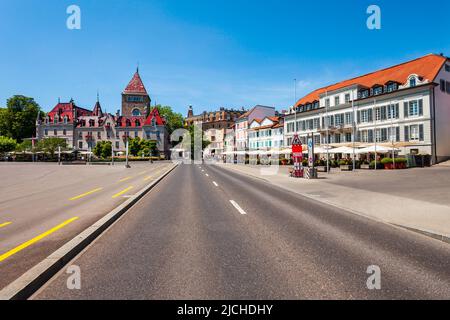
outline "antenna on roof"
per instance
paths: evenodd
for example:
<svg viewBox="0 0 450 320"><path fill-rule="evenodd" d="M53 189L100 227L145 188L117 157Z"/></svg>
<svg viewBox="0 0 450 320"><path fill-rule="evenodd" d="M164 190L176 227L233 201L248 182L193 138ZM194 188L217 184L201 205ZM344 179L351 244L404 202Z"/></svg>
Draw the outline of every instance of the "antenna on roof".
<svg viewBox="0 0 450 320"><path fill-rule="evenodd" d="M97 102L99 102L99 91L97 88Z"/></svg>

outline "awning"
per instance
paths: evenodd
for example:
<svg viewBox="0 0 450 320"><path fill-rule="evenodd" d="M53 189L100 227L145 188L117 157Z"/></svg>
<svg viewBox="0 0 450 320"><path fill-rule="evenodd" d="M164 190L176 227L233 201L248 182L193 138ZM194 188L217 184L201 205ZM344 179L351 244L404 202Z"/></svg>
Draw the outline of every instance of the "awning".
<svg viewBox="0 0 450 320"><path fill-rule="evenodd" d="M329 153L338 154L353 154L353 152L357 153L358 149L351 148L346 146L342 146L344 147L341 147L329 150Z"/></svg>
<svg viewBox="0 0 450 320"><path fill-rule="evenodd" d="M372 146L365 148L357 150L356 153L360 154L377 153L383 154L392 152L393 151L400 151L399 149L395 148L390 148L380 145L374 146L376 145L372 145Z"/></svg>

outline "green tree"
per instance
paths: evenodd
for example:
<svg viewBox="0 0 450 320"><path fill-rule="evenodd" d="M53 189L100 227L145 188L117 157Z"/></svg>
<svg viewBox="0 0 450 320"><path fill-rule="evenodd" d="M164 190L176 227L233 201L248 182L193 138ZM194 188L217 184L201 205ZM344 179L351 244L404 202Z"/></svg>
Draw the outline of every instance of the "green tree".
<svg viewBox="0 0 450 320"><path fill-rule="evenodd" d="M52 158L55 154L59 147L61 147L61 150L66 150L67 146L66 140L61 138L52 137L50 138L44 139L39 142L37 146L37 149L50 154Z"/></svg>
<svg viewBox="0 0 450 320"><path fill-rule="evenodd" d="M99 141L93 149L92 151L94 155L100 158L107 158L111 157L112 153L112 143L109 141Z"/></svg>
<svg viewBox="0 0 450 320"><path fill-rule="evenodd" d="M39 105L35 102L33 98L27 97L20 95L16 95L7 100L7 108L0 111L0 134L14 139L20 142L25 138L31 138L35 133L35 124L39 111Z"/></svg>
<svg viewBox="0 0 450 320"><path fill-rule="evenodd" d="M141 149L141 140L139 137L135 137L134 139L129 138L129 153L133 156L138 156Z"/></svg>
<svg viewBox="0 0 450 320"><path fill-rule="evenodd" d="M105 159L106 158L108 158L112 156L112 142L110 141L104 141L104 143L102 147L101 153L101 157Z"/></svg>
<svg viewBox="0 0 450 320"><path fill-rule="evenodd" d="M170 106L164 106L158 105L156 106L161 116L165 118L166 120L166 126L168 130L169 134L170 134L177 129L182 128L183 128L184 124L184 119L182 114L174 112Z"/></svg>
<svg viewBox="0 0 450 320"><path fill-rule="evenodd" d="M0 136L0 155L2 155L2 157L5 153L10 152L15 150L17 146L17 144L16 140L13 139L8 137Z"/></svg>
<svg viewBox="0 0 450 320"><path fill-rule="evenodd" d="M24 140L23 142L17 145L16 150L17 151L19 152L30 151L33 149L32 142L31 140Z"/></svg>
<svg viewBox="0 0 450 320"><path fill-rule="evenodd" d="M152 140L142 140L141 143L141 147L140 154L144 153L145 156L153 156L156 154L157 148L157 142Z"/></svg>

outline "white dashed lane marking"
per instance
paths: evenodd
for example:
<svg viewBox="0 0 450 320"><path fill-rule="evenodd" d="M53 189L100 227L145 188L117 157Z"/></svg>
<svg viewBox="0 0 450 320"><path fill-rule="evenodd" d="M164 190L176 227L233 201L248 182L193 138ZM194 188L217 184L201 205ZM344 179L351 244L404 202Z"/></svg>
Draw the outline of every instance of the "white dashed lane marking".
<svg viewBox="0 0 450 320"><path fill-rule="evenodd" d="M244 215L248 214L233 200L230 200L230 203L238 210L240 214Z"/></svg>

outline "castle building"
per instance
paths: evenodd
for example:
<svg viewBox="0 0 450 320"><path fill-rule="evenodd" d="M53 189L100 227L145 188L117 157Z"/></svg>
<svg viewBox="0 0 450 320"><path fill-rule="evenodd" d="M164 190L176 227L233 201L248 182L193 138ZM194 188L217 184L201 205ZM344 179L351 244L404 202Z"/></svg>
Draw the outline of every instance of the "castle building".
<svg viewBox="0 0 450 320"><path fill-rule="evenodd" d="M235 123L235 122L240 116L246 112L245 110L237 110L231 109L221 108L217 111L209 112L204 111L201 115L194 115L192 106L190 106L188 112L187 116L185 120L185 126L188 127L196 123L202 123L202 129L205 131L212 129L224 130Z"/></svg>
<svg viewBox="0 0 450 320"><path fill-rule="evenodd" d="M113 145L115 154L124 153L126 149L126 141L130 138L138 138L156 141L158 153L166 158L170 158L169 136L166 126L166 121L159 113L158 108L150 109L151 100L140 77L138 69L122 94L122 112L115 115L104 113L98 97L92 111L78 106L72 101L65 103L60 102L42 119L38 119L36 125L36 135L38 140L54 137L65 139L70 148L80 151L88 151L93 149L99 141L110 141Z"/></svg>

